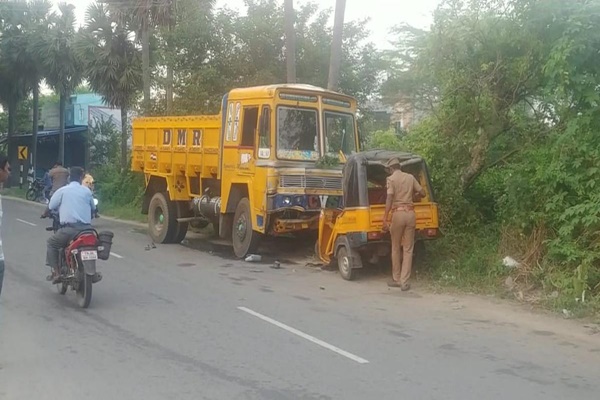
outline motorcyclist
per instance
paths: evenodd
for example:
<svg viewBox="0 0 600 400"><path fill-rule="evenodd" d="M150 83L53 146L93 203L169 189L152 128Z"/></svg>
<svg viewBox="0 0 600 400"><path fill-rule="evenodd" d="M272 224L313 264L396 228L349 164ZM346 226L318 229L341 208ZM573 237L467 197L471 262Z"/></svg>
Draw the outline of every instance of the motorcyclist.
<svg viewBox="0 0 600 400"><path fill-rule="evenodd" d="M50 193L51 197L59 188L63 187L68 184L69 178L69 170L63 166L62 162L57 161L54 166L49 172L49 176L52 183L52 187Z"/></svg>
<svg viewBox="0 0 600 400"><path fill-rule="evenodd" d="M81 184L84 174L84 170L79 167L72 167L70 171L70 183L66 186L60 188L53 194L46 210L43 216L47 217L52 212L58 212L59 215L61 228L51 237L47 240L47 252L46 265L52 269L52 274L46 278L56 283L60 283L60 272L59 257L60 253L78 233L91 227L92 214L96 210L91 191L86 187Z"/></svg>

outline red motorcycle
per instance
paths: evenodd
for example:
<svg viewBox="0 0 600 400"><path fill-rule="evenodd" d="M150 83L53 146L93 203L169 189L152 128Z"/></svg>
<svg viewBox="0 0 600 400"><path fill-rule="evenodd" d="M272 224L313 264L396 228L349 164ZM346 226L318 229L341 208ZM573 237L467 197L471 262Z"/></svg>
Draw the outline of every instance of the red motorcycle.
<svg viewBox="0 0 600 400"><path fill-rule="evenodd" d="M92 284L99 282L102 278L101 274L97 272L96 267L97 260L108 260L114 235L111 231L98 232L94 229L88 229L80 232L72 239L67 247L60 254L59 262L60 270L60 276L59 281L56 285L59 294L64 295L70 286L76 292L79 306L83 308L88 308L90 304L92 295ZM47 227L46 230L56 233L61 227L58 213L50 213L53 223L51 227Z"/></svg>

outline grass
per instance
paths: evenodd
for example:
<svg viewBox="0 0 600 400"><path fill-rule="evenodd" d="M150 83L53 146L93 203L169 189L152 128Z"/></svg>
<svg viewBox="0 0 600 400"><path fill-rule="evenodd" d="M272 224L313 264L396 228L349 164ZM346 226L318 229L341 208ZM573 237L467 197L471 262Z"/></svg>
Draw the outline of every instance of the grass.
<svg viewBox="0 0 600 400"><path fill-rule="evenodd" d="M103 215L124 220L139 222L147 222L147 215L142 215L139 205L116 205L108 203L99 203L100 214ZM6 196L10 196L25 199L25 196L27 189L25 188L12 187L3 189L0 194Z"/></svg>
<svg viewBox="0 0 600 400"><path fill-rule="evenodd" d="M11 196L25 199L25 197L27 189L26 187L21 188L17 187L13 187L9 188L5 188L0 191L0 194L6 196Z"/></svg>
<svg viewBox="0 0 600 400"><path fill-rule="evenodd" d="M570 285L572 275L564 272L561 278L549 279L553 274L552 269L539 264L535 273L528 273L520 268L513 269L502 266L502 258L510 254L503 254L499 247L500 239L493 226L476 231L449 233L444 237L432 242L427 243L426 259L420 274L436 292L457 292L485 295L492 295L498 298L516 300L541 309L549 310L569 318L583 318L597 323L600 322L600 285L587 291L585 303L576 300ZM506 283L510 283L510 287Z"/></svg>
<svg viewBox="0 0 600 400"><path fill-rule="evenodd" d="M128 205L120 206L109 204L103 204L99 204L100 215L104 215L119 219L138 222L147 222L147 216L142 214L139 206L135 205Z"/></svg>

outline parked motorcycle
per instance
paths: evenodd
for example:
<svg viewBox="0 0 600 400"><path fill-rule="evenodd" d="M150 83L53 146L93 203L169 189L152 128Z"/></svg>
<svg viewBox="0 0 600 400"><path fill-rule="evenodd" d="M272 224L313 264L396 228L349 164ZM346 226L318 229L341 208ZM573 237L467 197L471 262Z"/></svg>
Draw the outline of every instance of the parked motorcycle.
<svg viewBox="0 0 600 400"><path fill-rule="evenodd" d="M76 293L79 306L83 308L88 308L90 304L92 295L92 284L97 283L102 279L102 275L97 272L96 264L97 260L108 260L109 258L114 234L109 231L98 232L91 228L80 232L72 239L67 247L60 254L59 262L60 270L60 279L56 286L59 294L64 295L70 286ZM45 229L52 232L56 233L61 227L59 214L55 212L50 212L49 216L52 220L52 226Z"/></svg>
<svg viewBox="0 0 600 400"><path fill-rule="evenodd" d="M29 187L26 193L26 199L30 201L41 201L46 199L44 192L45 186L43 180L38 177L29 183Z"/></svg>

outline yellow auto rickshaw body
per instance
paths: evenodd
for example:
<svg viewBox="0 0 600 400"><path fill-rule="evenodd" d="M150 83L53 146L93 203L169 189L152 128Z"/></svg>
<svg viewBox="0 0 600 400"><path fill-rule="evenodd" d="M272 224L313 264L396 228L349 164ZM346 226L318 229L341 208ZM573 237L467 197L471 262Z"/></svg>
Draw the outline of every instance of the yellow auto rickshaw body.
<svg viewBox="0 0 600 400"><path fill-rule="evenodd" d="M384 165L388 159L395 157L400 160L404 171L414 175L426 192L425 197L415 202L416 222L416 240L420 241L436 238L439 234L439 224L438 207L435 202L425 160L414 154L381 150L373 150L349 156L344 167L343 178L343 199L341 207L322 209L320 214L318 239L315 251L322 262L330 264L337 260L342 277L349 280L354 278L356 269L362 268L365 263L377 264L381 258L389 256L391 250L389 233L383 231L383 218L385 211L387 172Z"/></svg>

